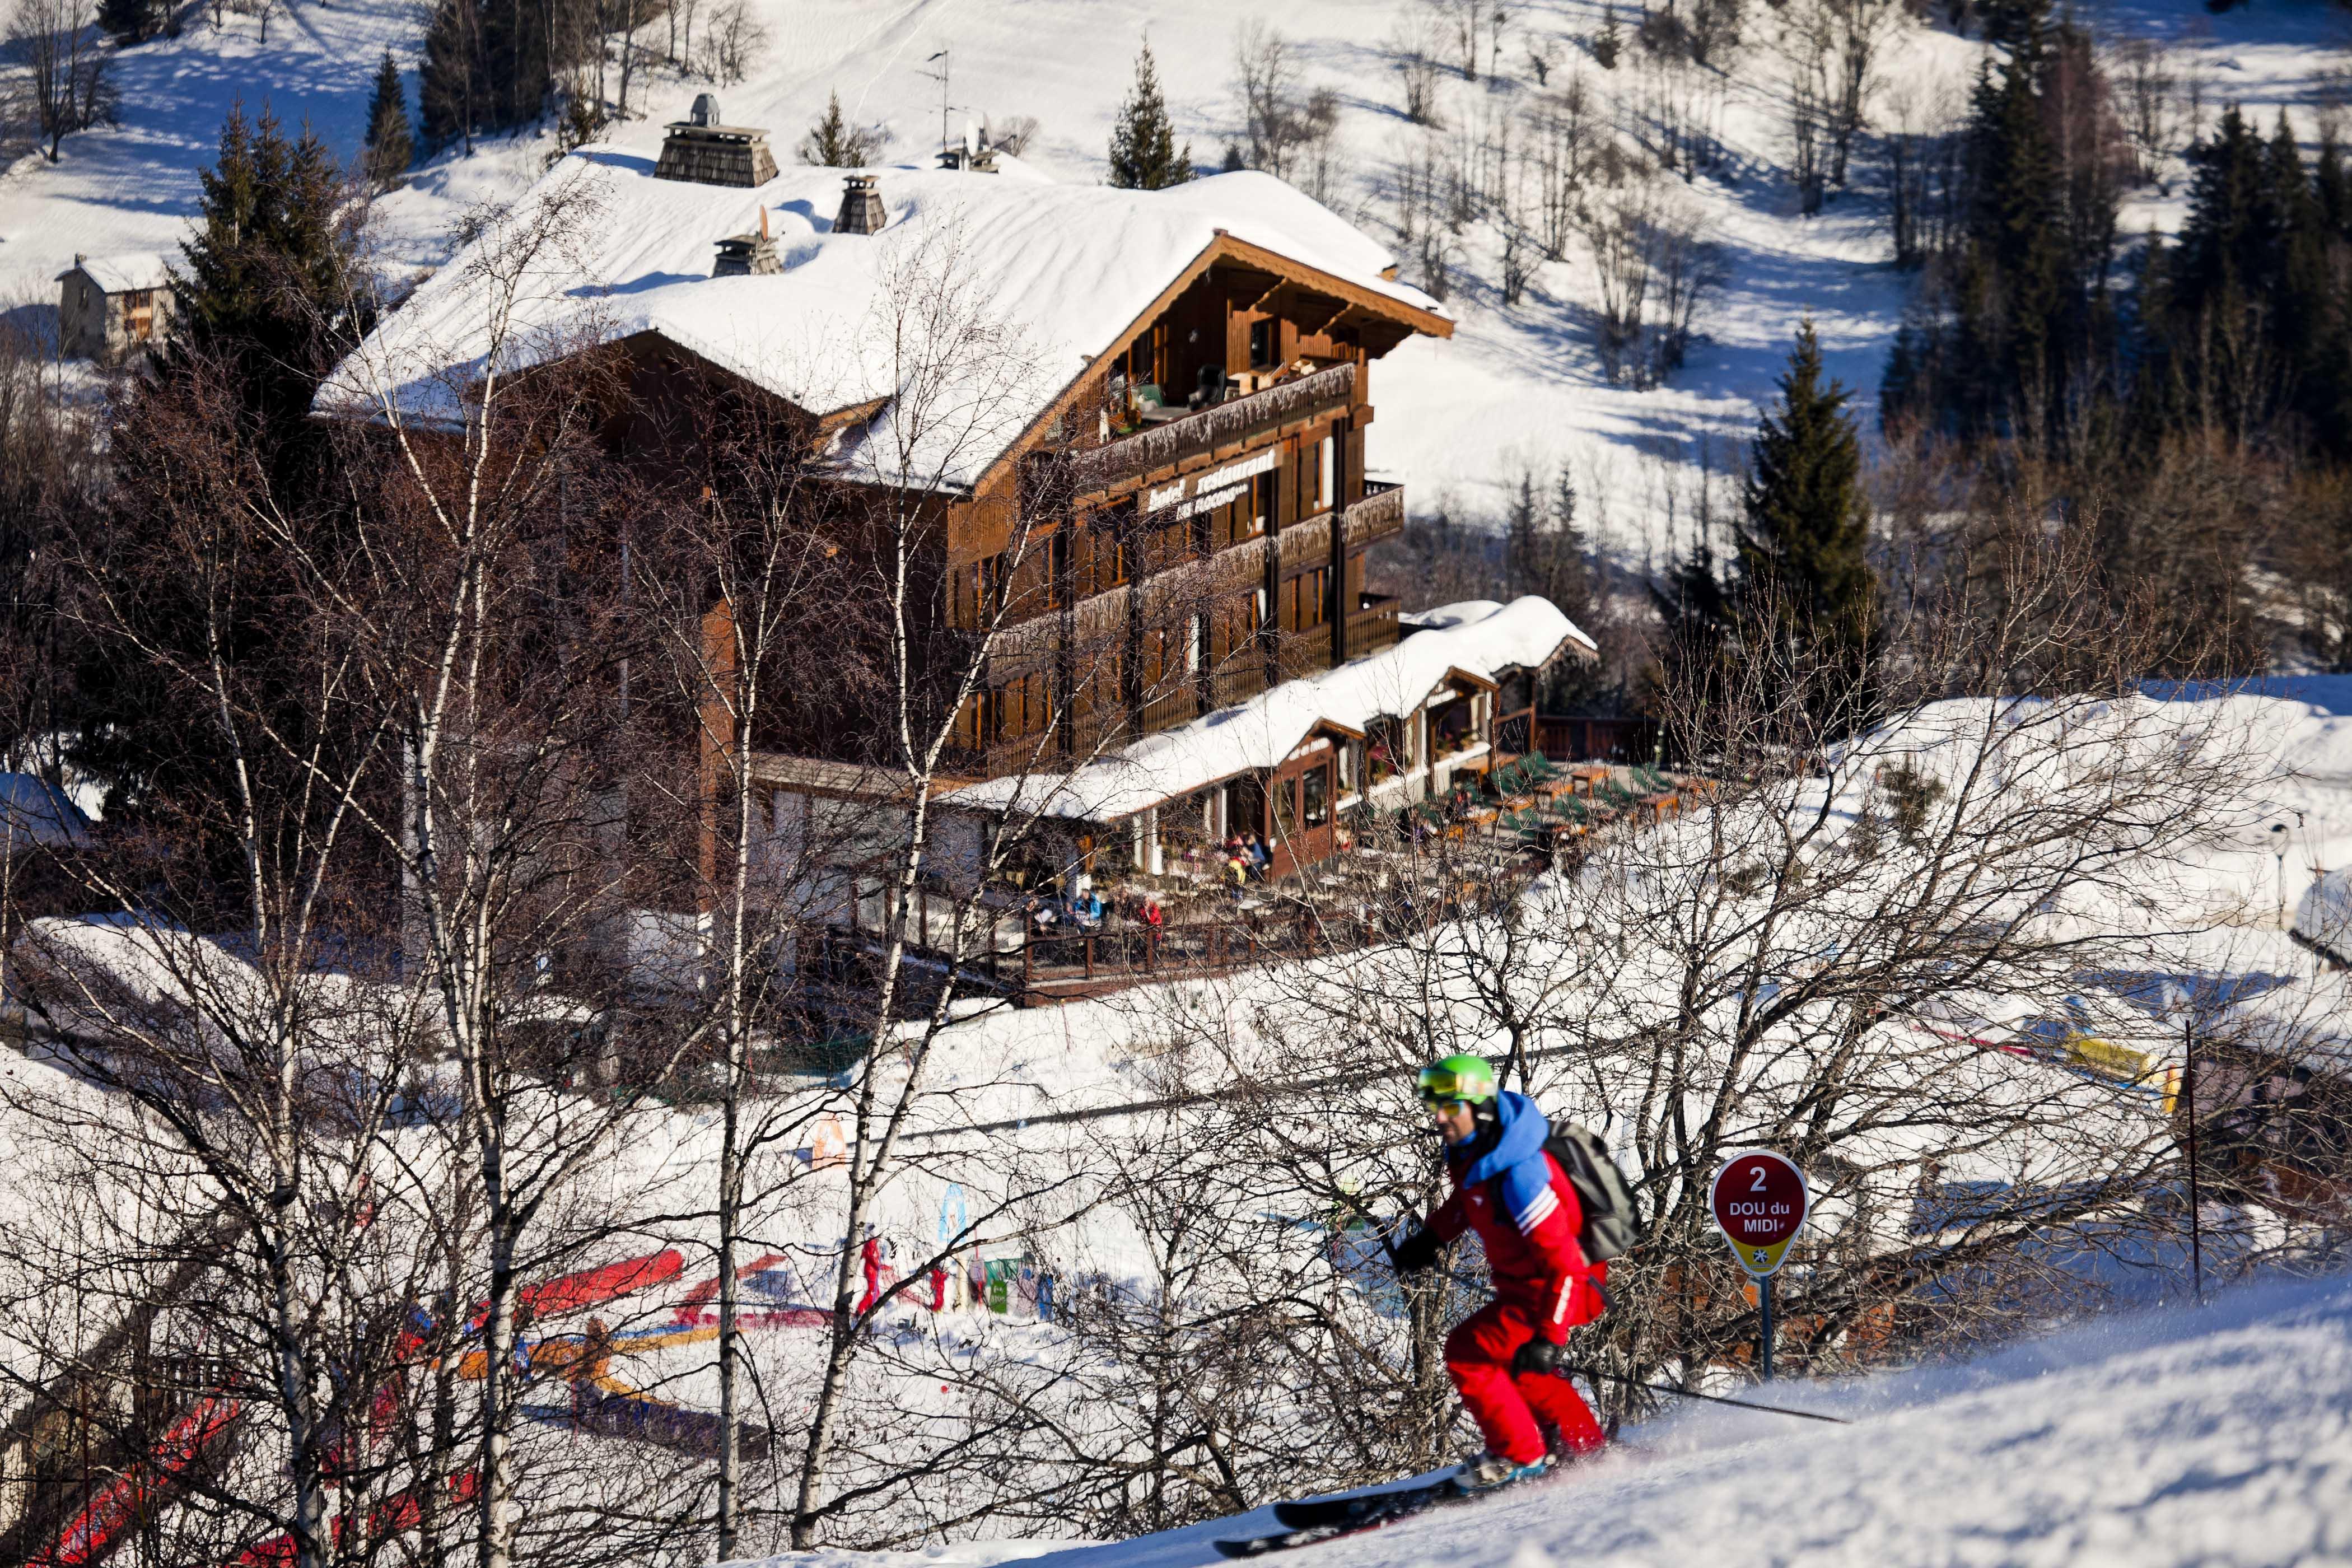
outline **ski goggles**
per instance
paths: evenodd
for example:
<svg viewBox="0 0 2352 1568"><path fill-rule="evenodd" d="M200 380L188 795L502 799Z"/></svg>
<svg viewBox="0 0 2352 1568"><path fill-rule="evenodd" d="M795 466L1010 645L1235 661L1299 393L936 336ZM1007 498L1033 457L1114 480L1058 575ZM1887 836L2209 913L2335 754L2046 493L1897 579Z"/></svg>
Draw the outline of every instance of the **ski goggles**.
<svg viewBox="0 0 2352 1568"><path fill-rule="evenodd" d="M1440 1065L1422 1068L1418 1076L1416 1092L1423 1106L1433 1109L1451 1103L1475 1104L1483 1101L1491 1091L1491 1082L1485 1079L1472 1079L1457 1073L1452 1068Z"/></svg>

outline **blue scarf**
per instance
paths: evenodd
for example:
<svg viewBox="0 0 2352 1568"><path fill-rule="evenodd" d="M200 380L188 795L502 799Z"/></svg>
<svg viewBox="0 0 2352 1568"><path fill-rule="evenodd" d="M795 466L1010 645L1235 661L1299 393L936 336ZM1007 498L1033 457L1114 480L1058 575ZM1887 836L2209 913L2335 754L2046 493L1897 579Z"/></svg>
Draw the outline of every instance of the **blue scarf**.
<svg viewBox="0 0 2352 1568"><path fill-rule="evenodd" d="M1524 1236L1555 1210L1559 1204L1550 1184L1550 1164L1542 1149L1549 1136L1549 1122L1531 1100L1520 1093L1507 1091L1497 1096L1496 1129L1449 1152L1450 1163L1471 1162L1462 1179L1463 1187L1500 1177L1502 1205Z"/></svg>

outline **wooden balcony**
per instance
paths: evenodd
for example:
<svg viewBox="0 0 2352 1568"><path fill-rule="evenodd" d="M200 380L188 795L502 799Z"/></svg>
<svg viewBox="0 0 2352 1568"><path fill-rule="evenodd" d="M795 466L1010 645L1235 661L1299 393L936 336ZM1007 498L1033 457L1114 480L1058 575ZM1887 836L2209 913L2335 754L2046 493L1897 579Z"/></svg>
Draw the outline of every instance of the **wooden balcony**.
<svg viewBox="0 0 2352 1568"><path fill-rule="evenodd" d="M1300 679L1329 668L1331 661L1331 641L1328 626L1316 626L1283 633L1278 654L1278 668L1284 680Z"/></svg>
<svg viewBox="0 0 2352 1568"><path fill-rule="evenodd" d="M1360 594L1358 607L1349 615L1345 646L1350 658L1393 647L1400 639L1401 597L1391 595Z"/></svg>
<svg viewBox="0 0 2352 1568"><path fill-rule="evenodd" d="M1138 432L1067 458L1069 493L1076 497L1097 492L1121 481L1177 465L1188 458L1241 444L1292 422L1352 404L1357 378L1356 366L1350 362L1278 384L1266 389L1145 426Z"/></svg>
<svg viewBox="0 0 2352 1568"><path fill-rule="evenodd" d="M1391 484L1367 484L1365 498L1344 510L1344 546L1352 551L1402 531L1406 515L1403 486Z"/></svg>

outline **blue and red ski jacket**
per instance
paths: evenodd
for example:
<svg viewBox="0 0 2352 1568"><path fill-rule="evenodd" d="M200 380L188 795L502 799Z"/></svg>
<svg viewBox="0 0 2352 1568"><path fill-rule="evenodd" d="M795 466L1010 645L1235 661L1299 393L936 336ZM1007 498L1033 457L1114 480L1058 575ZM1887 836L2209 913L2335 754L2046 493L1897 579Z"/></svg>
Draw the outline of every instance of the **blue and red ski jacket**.
<svg viewBox="0 0 2352 1568"><path fill-rule="evenodd" d="M1598 1287L1605 1283L1607 1264L1588 1264L1579 1242L1582 1221L1580 1205L1570 1180L1543 1148L1550 1130L1541 1111L1524 1095L1507 1091L1497 1098L1497 1127L1448 1151L1448 1167L1455 1190L1430 1217L1426 1228L1444 1243L1469 1229L1477 1232L1486 1252L1498 1300L1520 1308L1543 1339L1564 1344L1569 1330L1599 1317L1604 1305Z"/></svg>

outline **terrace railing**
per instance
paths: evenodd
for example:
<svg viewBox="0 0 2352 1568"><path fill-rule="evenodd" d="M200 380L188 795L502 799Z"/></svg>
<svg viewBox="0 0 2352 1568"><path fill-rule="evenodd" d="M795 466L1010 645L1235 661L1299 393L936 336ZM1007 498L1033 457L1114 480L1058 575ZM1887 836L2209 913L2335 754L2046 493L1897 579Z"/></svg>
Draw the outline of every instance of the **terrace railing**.
<svg viewBox="0 0 2352 1568"><path fill-rule="evenodd" d="M1258 433L1353 401L1357 374L1355 364L1348 362L1155 425L1068 458L1070 494L1086 495L1127 479L1179 463L1188 458L1239 443Z"/></svg>
<svg viewBox="0 0 2352 1568"><path fill-rule="evenodd" d="M1404 489L1397 484L1367 484L1365 497L1344 510L1345 545L1351 549L1373 542L1402 531L1406 517Z"/></svg>

